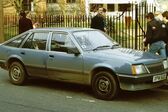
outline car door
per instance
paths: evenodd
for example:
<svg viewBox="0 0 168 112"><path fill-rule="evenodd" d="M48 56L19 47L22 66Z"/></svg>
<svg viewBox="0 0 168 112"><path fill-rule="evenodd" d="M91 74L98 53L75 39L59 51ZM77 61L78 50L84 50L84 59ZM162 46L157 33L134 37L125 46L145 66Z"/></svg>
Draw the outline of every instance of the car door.
<svg viewBox="0 0 168 112"><path fill-rule="evenodd" d="M52 35L51 40L50 48L50 52L48 54L47 67L49 78L63 81L72 82L81 83L83 79L83 58L81 54L77 55L76 55L73 53L68 53L67 50L69 48L76 48L75 44L73 42L68 34L66 33L54 32Z"/></svg>
<svg viewBox="0 0 168 112"><path fill-rule="evenodd" d="M23 61L25 65L27 71L29 75L33 76L48 77L47 75L46 66L47 53L46 48L47 39L49 34L49 32L35 32L31 34L23 45L21 50L20 51L21 56L22 54Z"/></svg>

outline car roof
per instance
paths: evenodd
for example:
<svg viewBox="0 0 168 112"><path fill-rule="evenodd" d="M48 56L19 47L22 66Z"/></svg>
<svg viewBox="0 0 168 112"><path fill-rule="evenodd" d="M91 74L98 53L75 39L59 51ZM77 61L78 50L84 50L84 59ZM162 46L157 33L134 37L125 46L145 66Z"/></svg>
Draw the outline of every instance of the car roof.
<svg viewBox="0 0 168 112"><path fill-rule="evenodd" d="M95 31L97 29L87 28L82 28L78 27L80 28L70 27L61 27L57 28L53 27L51 28L39 28L31 29L27 31L15 36L15 37L8 40L2 43L4 44L8 43L16 39L21 35L24 35L29 32L37 32L35 31L39 32L37 31L41 32L45 31L43 32L48 31L57 31L60 32L58 31L62 32L60 31L64 32L62 31L67 32L84 31L89 31L87 30L91 31Z"/></svg>
<svg viewBox="0 0 168 112"><path fill-rule="evenodd" d="M81 31L90 30L94 30L96 29L88 28L78 28L66 27L62 27L58 28L52 27L54 28L37 28L29 30L30 31L64 31L68 32Z"/></svg>

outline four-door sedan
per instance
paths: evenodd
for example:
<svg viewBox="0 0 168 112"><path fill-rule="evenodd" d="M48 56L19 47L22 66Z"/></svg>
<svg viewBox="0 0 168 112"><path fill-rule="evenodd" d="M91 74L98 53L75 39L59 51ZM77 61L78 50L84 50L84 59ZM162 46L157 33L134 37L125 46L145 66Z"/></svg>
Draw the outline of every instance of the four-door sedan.
<svg viewBox="0 0 168 112"><path fill-rule="evenodd" d="M42 28L40 29L33 29L23 33L5 42L0 45L0 66L5 69L9 71L9 75L10 79L13 84L20 85L24 84L28 77L39 77L74 83L82 84L91 86L94 94L98 98L106 100L110 100L116 97L120 89L132 91L148 89L158 87L164 84L167 80L168 62L160 56L145 52L120 47L119 45L104 33L98 30L85 28Z"/></svg>

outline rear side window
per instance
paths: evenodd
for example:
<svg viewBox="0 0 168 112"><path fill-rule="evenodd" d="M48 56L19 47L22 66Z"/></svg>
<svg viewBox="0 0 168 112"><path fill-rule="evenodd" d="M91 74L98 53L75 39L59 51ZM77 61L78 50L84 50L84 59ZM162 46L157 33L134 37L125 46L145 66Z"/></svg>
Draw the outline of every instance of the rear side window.
<svg viewBox="0 0 168 112"><path fill-rule="evenodd" d="M46 48L47 38L49 33L37 32L38 33L34 33L31 35L30 36L26 41L23 46L22 48L34 49L39 50L45 50Z"/></svg>
<svg viewBox="0 0 168 112"><path fill-rule="evenodd" d="M24 39L26 38L27 34L23 35L13 40L8 42L9 43L4 44L7 46L14 47L19 47Z"/></svg>

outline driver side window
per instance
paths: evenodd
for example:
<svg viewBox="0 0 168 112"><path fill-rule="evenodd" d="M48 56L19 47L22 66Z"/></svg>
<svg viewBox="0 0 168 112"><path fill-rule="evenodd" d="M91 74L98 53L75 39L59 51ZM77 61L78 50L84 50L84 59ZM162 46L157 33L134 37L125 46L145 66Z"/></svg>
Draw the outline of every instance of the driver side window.
<svg viewBox="0 0 168 112"><path fill-rule="evenodd" d="M51 41L51 51L66 52L67 52L68 49L66 48L74 48L75 46L71 39L68 35L69 34L59 33L53 33Z"/></svg>

